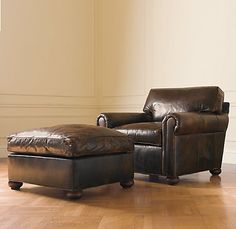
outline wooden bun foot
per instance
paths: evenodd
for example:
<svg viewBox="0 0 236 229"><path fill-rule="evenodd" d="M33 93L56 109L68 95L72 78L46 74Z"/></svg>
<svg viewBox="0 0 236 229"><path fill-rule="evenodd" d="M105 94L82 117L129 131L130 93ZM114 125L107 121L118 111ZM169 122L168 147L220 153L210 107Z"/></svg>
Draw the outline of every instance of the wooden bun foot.
<svg viewBox="0 0 236 229"><path fill-rule="evenodd" d="M120 182L120 185L124 188L129 188L133 186L134 184L134 180L133 179L127 182Z"/></svg>
<svg viewBox="0 0 236 229"><path fill-rule="evenodd" d="M215 168L211 170L210 169L210 173L213 175L218 175L222 172L221 168Z"/></svg>
<svg viewBox="0 0 236 229"><path fill-rule="evenodd" d="M175 185L179 183L180 179L179 181L179 177L167 177L166 180L167 184L171 185Z"/></svg>
<svg viewBox="0 0 236 229"><path fill-rule="evenodd" d="M22 182L10 181L8 183L9 187L13 190L20 190L20 187L24 184Z"/></svg>
<svg viewBox="0 0 236 229"><path fill-rule="evenodd" d="M79 191L68 191L66 194L67 198L70 199L80 199L82 196L82 190L77 190Z"/></svg>

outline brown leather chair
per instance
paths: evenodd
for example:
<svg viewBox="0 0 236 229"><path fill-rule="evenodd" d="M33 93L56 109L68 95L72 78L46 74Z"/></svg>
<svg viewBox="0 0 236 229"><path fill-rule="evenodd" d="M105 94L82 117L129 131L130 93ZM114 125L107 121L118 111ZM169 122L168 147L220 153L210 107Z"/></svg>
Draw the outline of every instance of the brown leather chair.
<svg viewBox="0 0 236 229"><path fill-rule="evenodd" d="M134 157L135 173L152 174L166 176L168 184L176 184L179 180L178 176L208 170L214 175L220 174L223 154L226 130L228 125L228 121L229 103L224 102L224 94L220 87L209 87L172 88L162 89L151 89L143 109L144 113L103 113L98 116L97 121L97 125L114 129L123 133L125 133L133 139L135 146Z"/></svg>

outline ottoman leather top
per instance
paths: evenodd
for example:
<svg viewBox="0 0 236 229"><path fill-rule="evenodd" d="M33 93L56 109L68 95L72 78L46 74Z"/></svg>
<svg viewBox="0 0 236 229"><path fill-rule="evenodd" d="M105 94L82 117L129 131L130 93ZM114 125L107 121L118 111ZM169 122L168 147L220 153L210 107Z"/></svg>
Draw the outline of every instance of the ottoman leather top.
<svg viewBox="0 0 236 229"><path fill-rule="evenodd" d="M41 128L17 133L9 136L8 139L8 143L7 147L8 151L13 152L32 155L57 156L73 158L77 157L108 154L112 154L126 152L128 153L133 152L133 148L134 146L132 140L128 136L117 131L106 128L89 125L77 124L70 124L66 125L57 125L57 126Z"/></svg>

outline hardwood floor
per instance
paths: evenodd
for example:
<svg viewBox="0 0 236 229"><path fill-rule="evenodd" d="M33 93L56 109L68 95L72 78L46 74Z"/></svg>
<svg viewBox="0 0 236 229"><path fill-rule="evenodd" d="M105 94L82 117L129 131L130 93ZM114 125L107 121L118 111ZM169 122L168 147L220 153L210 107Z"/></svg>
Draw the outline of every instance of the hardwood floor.
<svg viewBox="0 0 236 229"><path fill-rule="evenodd" d="M136 175L135 184L131 189L122 189L118 183L85 190L82 199L78 200L67 200L63 191L28 184L24 184L21 191L14 191L9 188L7 184L7 165L6 160L0 160L0 229L49 229L96 228L101 229L134 228L143 229L156 228L169 229L214 228L224 229L225 228L236 228L236 165L223 165L223 174L219 177L211 177L209 172L205 172L181 177L180 183L176 186L171 186L161 183L154 182L149 180L148 176Z"/></svg>

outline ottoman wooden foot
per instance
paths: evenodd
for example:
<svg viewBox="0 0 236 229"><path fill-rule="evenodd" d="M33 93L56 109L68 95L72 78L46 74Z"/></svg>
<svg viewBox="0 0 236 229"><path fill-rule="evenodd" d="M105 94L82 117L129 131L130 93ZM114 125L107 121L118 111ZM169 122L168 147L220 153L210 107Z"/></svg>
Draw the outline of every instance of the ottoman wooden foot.
<svg viewBox="0 0 236 229"><path fill-rule="evenodd" d="M133 186L134 184L134 180L133 179L127 182L120 182L120 185L124 188L129 188Z"/></svg>
<svg viewBox="0 0 236 229"><path fill-rule="evenodd" d="M68 199L80 199L82 196L82 192L83 194L82 190L78 190L76 191L67 191L66 196Z"/></svg>
<svg viewBox="0 0 236 229"><path fill-rule="evenodd" d="M13 190L20 190L20 187L24 184L22 182L10 181L8 183L9 187Z"/></svg>

